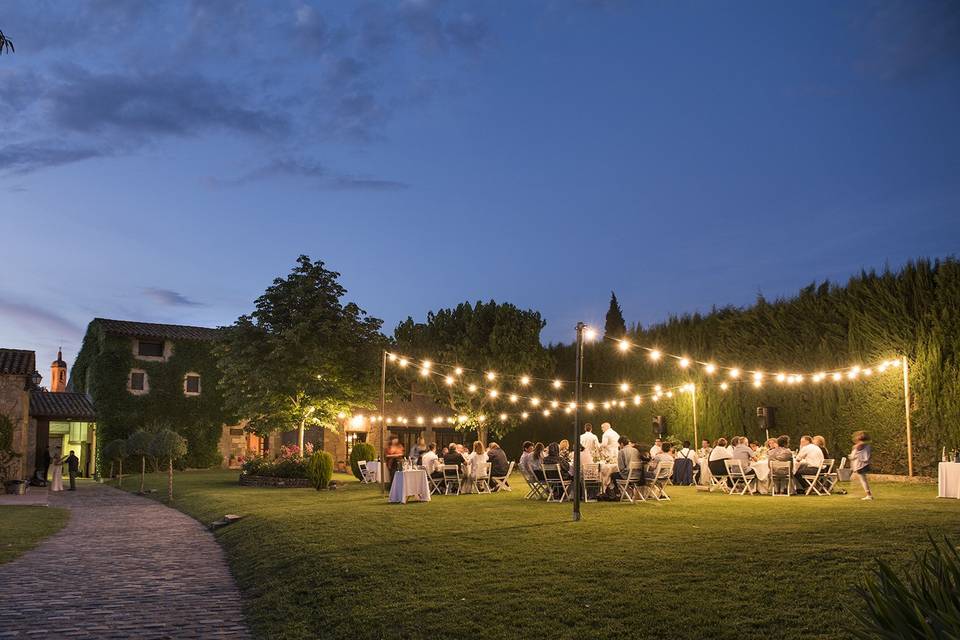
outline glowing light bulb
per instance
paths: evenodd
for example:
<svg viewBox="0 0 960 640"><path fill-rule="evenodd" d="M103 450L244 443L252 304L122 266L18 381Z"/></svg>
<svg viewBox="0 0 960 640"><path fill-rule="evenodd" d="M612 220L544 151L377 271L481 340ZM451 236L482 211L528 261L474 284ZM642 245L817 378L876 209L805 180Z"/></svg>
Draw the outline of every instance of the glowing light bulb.
<svg viewBox="0 0 960 640"><path fill-rule="evenodd" d="M635 395L633 398L633 403L636 405L640 405L642 402L642 397L639 395Z"/></svg>
<svg viewBox="0 0 960 640"><path fill-rule="evenodd" d="M456 367L454 371L455 375L460 376L462 375L464 371L463 368L459 367Z"/></svg>
<svg viewBox="0 0 960 640"><path fill-rule="evenodd" d="M490 389L488 393L491 398L497 398L499 394L498 390L494 389Z"/></svg>
<svg viewBox="0 0 960 640"><path fill-rule="evenodd" d="M458 422L462 424L466 422L467 420L468 419L466 415L459 415L457 419Z"/></svg>
<svg viewBox="0 0 960 640"><path fill-rule="evenodd" d="M520 383L522 386L526 386L530 384L530 377L526 375L525 375L520 378Z"/></svg>
<svg viewBox="0 0 960 640"><path fill-rule="evenodd" d="M423 377L428 377L431 373L429 369L421 367L420 370L420 376Z"/></svg>
<svg viewBox="0 0 960 640"><path fill-rule="evenodd" d="M724 382L720 384L720 386L721 390L725 391L729 389L729 384L726 382Z"/></svg>
<svg viewBox="0 0 960 640"><path fill-rule="evenodd" d="M542 413L544 417L549 417L551 414L550 410L548 409L544 409Z"/></svg>
<svg viewBox="0 0 960 640"><path fill-rule="evenodd" d="M762 381L763 377L763 373L761 372L755 372L752 377L754 381Z"/></svg>
<svg viewBox="0 0 960 640"><path fill-rule="evenodd" d="M618 406L622 408L626 406L626 402L624 400L620 400L618 404Z"/></svg>
<svg viewBox="0 0 960 640"><path fill-rule="evenodd" d="M541 402L539 398L537 397L532 397L530 401L531 406L535 406L533 407L539 406L540 402Z"/></svg>
<svg viewBox="0 0 960 640"><path fill-rule="evenodd" d="M630 348L630 344L624 339L623 339L619 341L618 347L620 351L625 352L629 350Z"/></svg>
<svg viewBox="0 0 960 640"><path fill-rule="evenodd" d="M478 389L477 385L473 383L471 383L468 387L468 391L471 393L475 393Z"/></svg>
<svg viewBox="0 0 960 640"><path fill-rule="evenodd" d="M662 354L659 350L655 349L654 349L649 352L649 358L653 361L657 361L661 359L662 355Z"/></svg>
<svg viewBox="0 0 960 640"><path fill-rule="evenodd" d="M520 397L516 394L511 394L509 397L510 402L513 403L517 403L519 398Z"/></svg>
<svg viewBox="0 0 960 640"><path fill-rule="evenodd" d="M717 369L716 365L712 363L708 363L705 367L705 371L706 373L711 375L715 373Z"/></svg>
<svg viewBox="0 0 960 640"><path fill-rule="evenodd" d="M730 369L728 373L729 377L735 379L739 378L741 373L739 368L733 367L735 368Z"/></svg>
<svg viewBox="0 0 960 640"><path fill-rule="evenodd" d="M842 375L838 372L836 372L832 374L832 379L834 382L838 382L842 379Z"/></svg>
<svg viewBox="0 0 960 640"><path fill-rule="evenodd" d="M505 413L501 413L499 416L500 421L504 422L507 421L508 417L509 416Z"/></svg>
<svg viewBox="0 0 960 640"><path fill-rule="evenodd" d="M526 420L528 417L530 415L526 412L522 412L521 415L521 419Z"/></svg>
<svg viewBox="0 0 960 640"><path fill-rule="evenodd" d="M778 373L776 376L776 380L781 383L785 381L787 376L783 373Z"/></svg>
<svg viewBox="0 0 960 640"><path fill-rule="evenodd" d="M486 379L490 381L492 381L496 379L496 373L491 371L486 373Z"/></svg>
<svg viewBox="0 0 960 640"><path fill-rule="evenodd" d="M416 418L416 422L419 424L424 424L424 419L421 415Z"/></svg>
<svg viewBox="0 0 960 640"><path fill-rule="evenodd" d="M557 379L553 381L552 386L556 389L558 389L562 387L562 381L558 379Z"/></svg>
<svg viewBox="0 0 960 640"><path fill-rule="evenodd" d="M603 406L604 409L610 409L611 404L610 403L609 401L605 401L602 406Z"/></svg>
<svg viewBox="0 0 960 640"><path fill-rule="evenodd" d="M398 362L398 364L401 368L405 368L408 364L408 360L405 358L400 358Z"/></svg>
<svg viewBox="0 0 960 640"><path fill-rule="evenodd" d="M871 376L873 373L872 369L870 368L866 368L861 372L866 376Z"/></svg>
<svg viewBox="0 0 960 640"><path fill-rule="evenodd" d="M552 400L550 404L552 408L558 408L560 403L556 400Z"/></svg>
<svg viewBox="0 0 960 640"><path fill-rule="evenodd" d="M392 361L396 361L397 357L396 354L392 353L389 353L388 356L389 361L394 362Z"/></svg>
<svg viewBox="0 0 960 640"><path fill-rule="evenodd" d="M586 403L586 409L589 411L593 411L595 408L595 403L591 401Z"/></svg>
<svg viewBox="0 0 960 640"><path fill-rule="evenodd" d="M445 384L448 386L452 386L455 382L453 377L449 375L445 375Z"/></svg>
<svg viewBox="0 0 960 640"><path fill-rule="evenodd" d="M593 328L587 327L584 332L584 337L586 341L592 341L596 339L597 333Z"/></svg>
<svg viewBox="0 0 960 640"><path fill-rule="evenodd" d="M343 419L347 416L346 415L343 411L337 413L337 418L342 420Z"/></svg>
<svg viewBox="0 0 960 640"><path fill-rule="evenodd" d="M421 368L427 370L431 369L433 363L429 360L424 360L421 365Z"/></svg>
<svg viewBox="0 0 960 640"><path fill-rule="evenodd" d="M689 359L685 357L681 358L678 363L681 368L685 368L689 367L690 363Z"/></svg>
<svg viewBox="0 0 960 640"><path fill-rule="evenodd" d="M662 390L662 386L658 384L654 387L655 392L659 394Z"/></svg>
<svg viewBox="0 0 960 640"><path fill-rule="evenodd" d="M629 384L624 382L620 384L620 390L625 393L629 390L630 386Z"/></svg>
<svg viewBox="0 0 960 640"><path fill-rule="evenodd" d="M665 394L667 398L672 398L673 396L674 395L672 391L669 391Z"/></svg>
<svg viewBox="0 0 960 640"><path fill-rule="evenodd" d="M661 396L659 393L656 393L652 398L652 400L655 402L659 400Z"/></svg>

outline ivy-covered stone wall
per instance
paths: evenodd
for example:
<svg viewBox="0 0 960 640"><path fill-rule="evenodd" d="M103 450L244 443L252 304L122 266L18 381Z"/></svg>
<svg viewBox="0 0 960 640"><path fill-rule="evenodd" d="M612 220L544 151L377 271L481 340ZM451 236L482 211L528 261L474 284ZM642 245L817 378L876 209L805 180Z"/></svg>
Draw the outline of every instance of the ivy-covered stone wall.
<svg viewBox="0 0 960 640"><path fill-rule="evenodd" d="M73 389L90 393L94 400L98 418L98 439L103 443L119 438L125 438L141 427L151 431L166 425L187 439L188 449L185 464L191 467L210 467L222 462L218 447L223 425L235 422L225 412L219 385L219 372L211 341L172 340L172 354L164 361L152 361L135 358L133 348L134 338L109 334L94 320L88 327L80 352L72 368L71 377ZM148 376L149 393L134 396L127 388L130 369L144 370ZM201 376L201 394L187 397L184 392L184 377L190 371Z"/></svg>

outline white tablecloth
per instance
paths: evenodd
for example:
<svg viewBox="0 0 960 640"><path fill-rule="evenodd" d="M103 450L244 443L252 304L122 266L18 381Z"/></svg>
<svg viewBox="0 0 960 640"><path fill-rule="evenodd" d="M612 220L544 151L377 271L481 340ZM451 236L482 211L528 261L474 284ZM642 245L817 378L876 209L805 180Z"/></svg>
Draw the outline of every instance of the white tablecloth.
<svg viewBox="0 0 960 640"><path fill-rule="evenodd" d="M406 503L409 497L414 497L421 501L431 501L429 484L427 475L424 470L410 470L398 472L394 475L389 497L389 502L394 503Z"/></svg>
<svg viewBox="0 0 960 640"><path fill-rule="evenodd" d="M940 462L938 469L938 497L947 498L960 499L960 463L952 462Z"/></svg>

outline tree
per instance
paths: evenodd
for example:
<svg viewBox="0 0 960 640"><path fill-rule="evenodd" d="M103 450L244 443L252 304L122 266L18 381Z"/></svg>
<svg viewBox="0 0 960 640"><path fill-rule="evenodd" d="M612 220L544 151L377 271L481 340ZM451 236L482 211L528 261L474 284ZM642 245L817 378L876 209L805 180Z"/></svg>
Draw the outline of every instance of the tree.
<svg viewBox="0 0 960 640"><path fill-rule="evenodd" d="M173 497L173 469L174 461L178 460L187 454L187 440L169 428L165 428L157 432L153 437L151 441L150 448L151 453L161 461L166 461L168 472L168 501L172 501Z"/></svg>
<svg viewBox="0 0 960 640"><path fill-rule="evenodd" d="M540 332L546 324L538 311L520 309L509 303L462 303L455 308L430 312L425 323L417 323L410 317L395 329L396 348L405 355L463 367L475 371L475 382L481 386L490 386L482 377L483 372L494 372L501 377L546 375L552 371L552 363L540 341ZM449 386L440 379L418 378L404 384L408 390L427 394L465 419L456 426L464 430L475 429L484 443L491 423L495 432L502 433L517 425L517 417L511 414L507 421L493 420L499 411L508 411L505 398L493 398L483 393L471 393L466 382Z"/></svg>
<svg viewBox="0 0 960 640"><path fill-rule="evenodd" d="M127 442L123 439L116 439L107 443L102 452L103 459L111 461L111 476L113 469L114 462L118 465L118 486L122 488L122 477L123 479L122 467L123 459L127 453Z"/></svg>
<svg viewBox="0 0 960 640"><path fill-rule="evenodd" d="M9 53L14 53L15 49L12 41L0 30L0 55L2 55L5 49Z"/></svg>
<svg viewBox="0 0 960 640"><path fill-rule="evenodd" d="M606 314L604 333L605 337L619 339L624 337L627 331L625 321L615 293L611 290L611 296L609 308Z"/></svg>
<svg viewBox="0 0 960 640"><path fill-rule="evenodd" d="M373 408L373 400L378 394L378 358L386 341L379 331L383 321L369 316L357 304L341 302L347 290L337 282L340 274L326 269L323 262L301 255L296 266L286 278L277 278L256 301L253 314L241 316L227 331L217 350L223 375L220 383L227 407L234 413L249 418L248 429L263 434L282 429L298 428L298 445L302 451L306 426L316 425L334 429L338 426L338 414L357 408Z"/></svg>
<svg viewBox="0 0 960 640"><path fill-rule="evenodd" d="M141 478L139 492L144 493L145 467L146 458L150 453L150 449L153 435L141 429L129 436L127 440L127 454L141 457Z"/></svg>

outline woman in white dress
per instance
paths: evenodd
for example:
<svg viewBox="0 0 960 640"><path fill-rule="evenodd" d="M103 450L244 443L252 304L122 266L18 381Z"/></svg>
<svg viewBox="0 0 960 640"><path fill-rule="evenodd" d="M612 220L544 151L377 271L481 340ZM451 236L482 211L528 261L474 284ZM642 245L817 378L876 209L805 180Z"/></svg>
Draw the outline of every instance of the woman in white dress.
<svg viewBox="0 0 960 640"><path fill-rule="evenodd" d="M488 456L485 449L480 441L475 441L472 452L468 456L466 462L466 473L470 480L471 489L475 491L477 479L486 476L486 467L488 460Z"/></svg>
<svg viewBox="0 0 960 640"><path fill-rule="evenodd" d="M52 462L52 481L50 490L56 492L63 491L62 475L63 465L63 459L59 450L55 450Z"/></svg>

